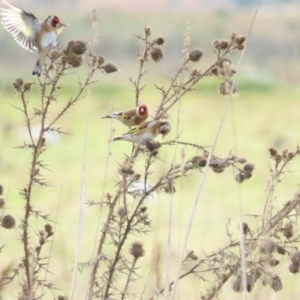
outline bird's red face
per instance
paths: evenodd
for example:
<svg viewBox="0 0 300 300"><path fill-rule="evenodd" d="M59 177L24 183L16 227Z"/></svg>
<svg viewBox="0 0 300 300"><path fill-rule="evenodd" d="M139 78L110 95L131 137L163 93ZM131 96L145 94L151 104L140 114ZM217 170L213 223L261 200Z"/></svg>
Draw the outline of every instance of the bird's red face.
<svg viewBox="0 0 300 300"><path fill-rule="evenodd" d="M56 16L50 16L46 19L46 23L52 27L54 28L58 28L58 27L60 23L60 19Z"/></svg>
<svg viewBox="0 0 300 300"><path fill-rule="evenodd" d="M145 104L141 104L138 106L137 113L139 116L147 116L148 114L148 110L146 105Z"/></svg>

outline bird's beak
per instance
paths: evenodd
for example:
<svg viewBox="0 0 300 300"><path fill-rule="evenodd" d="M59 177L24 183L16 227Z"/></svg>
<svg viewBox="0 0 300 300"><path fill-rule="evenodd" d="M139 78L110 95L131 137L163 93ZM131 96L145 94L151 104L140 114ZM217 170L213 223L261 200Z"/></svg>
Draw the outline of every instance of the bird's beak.
<svg viewBox="0 0 300 300"><path fill-rule="evenodd" d="M70 24L62 23L61 22L59 23L60 27L65 27L69 25Z"/></svg>

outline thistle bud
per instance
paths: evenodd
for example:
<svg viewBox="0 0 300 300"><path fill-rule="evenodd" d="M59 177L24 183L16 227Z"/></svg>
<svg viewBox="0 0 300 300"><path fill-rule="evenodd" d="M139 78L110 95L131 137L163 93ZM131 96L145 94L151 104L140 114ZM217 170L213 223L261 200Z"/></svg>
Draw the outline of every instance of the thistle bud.
<svg viewBox="0 0 300 300"><path fill-rule="evenodd" d="M2 218L1 223L2 227L7 228L5 229L10 229L15 227L15 221L14 217L13 217L10 215L6 215Z"/></svg>
<svg viewBox="0 0 300 300"><path fill-rule="evenodd" d="M99 68L101 68L107 73L112 73L118 71L118 69L115 65L111 63L107 63L107 64L101 67Z"/></svg>
<svg viewBox="0 0 300 300"><path fill-rule="evenodd" d="M163 59L163 54L161 49L156 47L153 47L151 50L151 56L154 61L157 62Z"/></svg>
<svg viewBox="0 0 300 300"><path fill-rule="evenodd" d="M189 60L193 62L195 62L199 61L203 54L203 52L197 49L192 51L189 54Z"/></svg>
<svg viewBox="0 0 300 300"><path fill-rule="evenodd" d="M133 243L132 244L130 249L130 253L135 259L139 259L137 258L144 256L144 252L143 245L139 242L135 242Z"/></svg>
<svg viewBox="0 0 300 300"><path fill-rule="evenodd" d="M155 39L152 41L153 46L154 45L157 44L155 45L160 45L164 44L164 38L163 37L159 37Z"/></svg>

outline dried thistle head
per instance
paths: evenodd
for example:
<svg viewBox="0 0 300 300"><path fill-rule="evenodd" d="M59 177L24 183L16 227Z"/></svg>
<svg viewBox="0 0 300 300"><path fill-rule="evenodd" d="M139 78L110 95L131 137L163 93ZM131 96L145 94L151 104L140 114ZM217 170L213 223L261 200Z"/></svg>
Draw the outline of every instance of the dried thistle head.
<svg viewBox="0 0 300 300"><path fill-rule="evenodd" d="M279 245L276 245L276 249L278 254L284 255L286 252L286 250L284 249L285 248Z"/></svg>
<svg viewBox="0 0 300 300"><path fill-rule="evenodd" d="M150 26L146 26L144 30L146 38L147 36L148 38L151 34L151 27Z"/></svg>
<svg viewBox="0 0 300 300"><path fill-rule="evenodd" d="M278 291L282 290L282 283L280 277L278 275L274 275L276 276L272 277L271 282L271 287L274 291Z"/></svg>
<svg viewBox="0 0 300 300"><path fill-rule="evenodd" d="M10 229L14 228L16 223L14 217L13 217L10 215L4 215L6 216L2 217L1 221L1 225L3 228Z"/></svg>
<svg viewBox="0 0 300 300"><path fill-rule="evenodd" d="M221 42L220 40L220 49L224 50L227 49L230 43L226 40L222 40Z"/></svg>
<svg viewBox="0 0 300 300"><path fill-rule="evenodd" d="M35 83L33 82L26 82L24 85L24 92L30 91L31 90L31 86Z"/></svg>
<svg viewBox="0 0 300 300"><path fill-rule="evenodd" d="M197 49L192 51L189 54L189 60L193 62L195 62L199 61L203 54L203 52Z"/></svg>
<svg viewBox="0 0 300 300"><path fill-rule="evenodd" d="M0 209L4 207L5 206L5 202L3 198L0 198Z"/></svg>
<svg viewBox="0 0 300 300"><path fill-rule="evenodd" d="M168 194L172 194L176 192L176 190L174 184L174 180L168 179L165 185L164 186L164 191Z"/></svg>
<svg viewBox="0 0 300 300"><path fill-rule="evenodd" d="M293 263L289 265L289 270L292 274L299 273L299 264L293 264Z"/></svg>
<svg viewBox="0 0 300 300"><path fill-rule="evenodd" d="M163 37L159 36L161 37L156 38L152 41L152 45L156 45L154 44L159 45L165 44L164 43L165 41Z"/></svg>
<svg viewBox="0 0 300 300"><path fill-rule="evenodd" d="M119 71L117 67L114 64L110 63L106 63L108 64L104 64L106 65L99 67L105 71L105 73L109 73L107 74L112 73L118 71Z"/></svg>
<svg viewBox="0 0 300 300"><path fill-rule="evenodd" d="M228 80L226 80L220 84L218 89L220 94L224 96L232 95L233 96L237 96L238 94L237 90L232 81Z"/></svg>
<svg viewBox="0 0 300 300"><path fill-rule="evenodd" d="M243 234L245 235L250 232L250 229L248 224L244 222L242 224Z"/></svg>
<svg viewBox="0 0 300 300"><path fill-rule="evenodd" d="M163 54L161 49L157 47L154 47L152 48L150 53L153 60L153 61L157 62L163 59Z"/></svg>
<svg viewBox="0 0 300 300"><path fill-rule="evenodd" d="M145 145L146 145L147 149L151 152L152 152L160 148L161 146L161 144L157 142L155 142L151 140L149 141L147 141Z"/></svg>
<svg viewBox="0 0 300 300"><path fill-rule="evenodd" d="M0 183L0 195L4 194L3 193L3 189L4 190L2 185Z"/></svg>
<svg viewBox="0 0 300 300"><path fill-rule="evenodd" d="M293 235L293 227L292 223L288 222L287 222L282 230L283 235L288 239L290 239Z"/></svg>
<svg viewBox="0 0 300 300"><path fill-rule="evenodd" d="M52 232L52 226L49 224L45 224L44 229L46 233L48 233Z"/></svg>
<svg viewBox="0 0 300 300"><path fill-rule="evenodd" d="M293 264L296 265L300 266L300 252L298 251L297 251L293 254L291 259Z"/></svg>
<svg viewBox="0 0 300 300"><path fill-rule="evenodd" d="M117 213L121 219L122 218L125 217L127 213L126 210L126 208L124 207L119 207L117 211Z"/></svg>
<svg viewBox="0 0 300 300"><path fill-rule="evenodd" d="M276 247L276 244L270 239L266 239L264 240L263 240L260 246L260 249L262 253L267 254L271 254L275 251Z"/></svg>
<svg viewBox="0 0 300 300"><path fill-rule="evenodd" d="M130 253L133 257L134 255L135 260L136 260L141 257L144 256L144 251L143 246L140 242L134 241L136 242L133 242L130 248Z"/></svg>
<svg viewBox="0 0 300 300"><path fill-rule="evenodd" d="M198 167L205 167L207 163L207 161L206 157L200 156L194 156L191 160L192 164Z"/></svg>
<svg viewBox="0 0 300 300"><path fill-rule="evenodd" d="M68 51L75 54L81 55L85 53L87 49L87 43L81 40L73 40L69 42L67 48Z"/></svg>
<svg viewBox="0 0 300 300"><path fill-rule="evenodd" d="M243 173L238 173L235 177L235 181L238 183L242 183L244 181L245 177Z"/></svg>
<svg viewBox="0 0 300 300"><path fill-rule="evenodd" d="M98 65L101 66L105 61L104 57L100 56L98 58Z"/></svg>
<svg viewBox="0 0 300 300"><path fill-rule="evenodd" d="M22 78L16 78L14 82L13 83L13 87L17 90L15 91L20 92L24 82Z"/></svg>
<svg viewBox="0 0 300 300"><path fill-rule="evenodd" d="M64 63L66 63L75 68L80 66L82 63L82 57L81 55L70 52L71 53L69 53L65 56L62 57L63 64Z"/></svg>

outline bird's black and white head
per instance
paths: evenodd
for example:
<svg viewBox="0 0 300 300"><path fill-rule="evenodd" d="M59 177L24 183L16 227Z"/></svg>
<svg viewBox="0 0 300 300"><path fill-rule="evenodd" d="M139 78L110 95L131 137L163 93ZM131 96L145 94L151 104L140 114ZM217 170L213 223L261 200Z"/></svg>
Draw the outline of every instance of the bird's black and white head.
<svg viewBox="0 0 300 300"><path fill-rule="evenodd" d="M45 21L46 24L51 27L55 29L58 29L60 26L60 20L57 16L51 15L50 15Z"/></svg>
<svg viewBox="0 0 300 300"><path fill-rule="evenodd" d="M163 137L169 133L171 129L171 127L169 123L164 121L162 122L161 123L159 128L159 132L162 136Z"/></svg>

